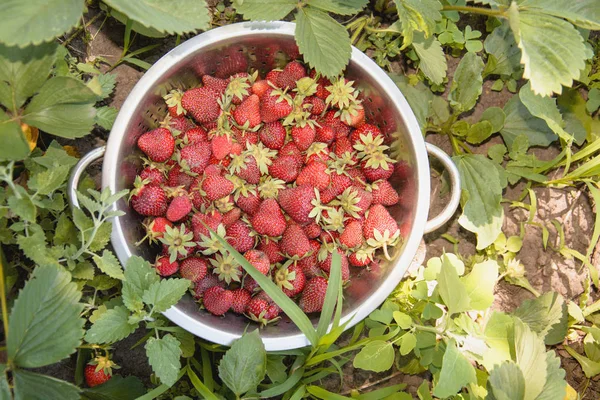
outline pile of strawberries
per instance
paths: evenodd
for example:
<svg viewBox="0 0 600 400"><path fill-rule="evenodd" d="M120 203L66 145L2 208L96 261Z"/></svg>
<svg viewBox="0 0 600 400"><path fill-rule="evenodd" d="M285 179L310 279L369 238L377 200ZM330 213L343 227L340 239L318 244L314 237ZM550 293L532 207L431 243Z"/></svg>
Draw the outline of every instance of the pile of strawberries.
<svg viewBox="0 0 600 400"><path fill-rule="evenodd" d="M292 60L281 70L273 69L262 79L255 73L238 73L224 79L206 75L202 76L202 86L183 91L174 90L164 97L170 112L160 127L140 136L137 143L144 154L144 167L137 177L130 201L134 210L145 217L146 240L163 247L154 264L160 276L179 275L194 282L193 294L213 315L222 315L231 310L264 324L276 320L282 311L232 257L207 227L223 238L261 272L272 279L288 297L295 298L306 313L321 311L328 282L332 253L337 251L341 256L343 281L350 280L350 267L364 268L377 263L376 256L389 257L388 248L397 244L401 237L399 226L386 207L398 203L399 196L388 180L403 167L388 156L390 139L375 126L367 123L360 92L343 76L331 81L305 68L301 63Z"/></svg>

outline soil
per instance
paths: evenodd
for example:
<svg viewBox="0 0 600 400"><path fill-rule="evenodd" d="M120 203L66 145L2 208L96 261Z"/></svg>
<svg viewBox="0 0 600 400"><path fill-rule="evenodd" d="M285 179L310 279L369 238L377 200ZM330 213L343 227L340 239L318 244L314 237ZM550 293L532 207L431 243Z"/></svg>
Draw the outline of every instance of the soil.
<svg viewBox="0 0 600 400"><path fill-rule="evenodd" d="M586 271L579 261L567 259L554 250L558 245L558 234L550 222L556 219L564 230L565 246L586 254L593 227L594 215L590 202L584 192L576 189L560 189L541 187L534 187L538 202L538 209L535 222L546 224L550 232L547 250L542 247L542 230L531 225L524 225L523 247L518 257L525 267L526 276L533 287L540 292L557 291L567 299L578 301L578 296L582 293ZM341 387L338 375L329 377L321 383L331 391L349 395L352 389L373 389L398 383L406 383L409 391L416 397L416 390L424 377L391 372L377 374L352 368L352 363L348 362L343 368L344 380ZM442 237L442 233L448 233L459 240L458 252L464 256L475 254L475 236L459 226L458 214L439 230L425 236L416 261L417 266L424 260L439 256L444 252L456 252L454 245ZM85 54L88 58L101 56L113 63L118 60L122 51L123 26L113 21L98 31L102 18L88 29L94 38L88 45L75 41L69 46L79 54ZM130 349L145 333L140 330L116 346L115 361L123 368L118 372L123 375L136 375L149 385L151 371L142 346ZM586 392L581 399L600 399L600 383L597 379L588 381L577 362L560 345L557 350L570 385L580 393ZM525 186L521 183L507 188L505 195L504 210L506 215L503 230L507 235L519 235L522 223L528 219L528 212L522 208L510 208L510 200L518 200ZM136 67L122 64L110 72L117 76L116 89L110 100L109 105L119 108L135 84L144 73ZM493 306L496 310L510 311L516 308L522 301L534 297L529 291L502 281L496 287L496 299ZM486 81L484 85L483 93L468 119L476 121L485 109L493 106L502 107L513 94L505 90L497 92L491 90L492 81ZM443 195L440 173L432 170L432 189L430 215L437 215L447 202L448 194ZM72 143L82 155L92 148L102 145L107 138L108 132L97 130L91 135ZM45 372L60 378L72 381L74 370L74 358L47 368ZM153 62L174 46L172 39L165 39L165 43L142 59ZM440 135L427 135L426 140L451 153L451 147L447 137ZM557 147L534 149L540 159L552 159L559 151ZM473 152L485 154L490 145L502 142L498 136L481 145L473 148ZM456 67L458 60L448 56L449 78ZM89 172L97 179L100 173L97 169ZM595 265L600 266L600 254L594 258ZM579 343L570 343L577 351L581 350ZM393 70L406 70L403 66L396 65ZM133 49L146 45L142 42L134 45ZM591 296L597 297L597 290Z"/></svg>

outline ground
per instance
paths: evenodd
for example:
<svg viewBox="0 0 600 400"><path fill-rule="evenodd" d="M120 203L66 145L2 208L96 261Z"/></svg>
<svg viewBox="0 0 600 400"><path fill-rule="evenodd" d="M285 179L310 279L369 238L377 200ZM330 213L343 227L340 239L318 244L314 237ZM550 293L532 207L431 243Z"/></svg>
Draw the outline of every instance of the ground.
<svg viewBox="0 0 600 400"><path fill-rule="evenodd" d="M541 292L556 290L566 298L576 301L582 292L586 271L579 261L566 259L550 248L543 250L541 229L527 224L519 258L525 266L527 277L534 288ZM539 201L536 222L548 223L550 232L549 243L556 246L558 240L556 232L549 222L555 218L564 228L566 246L585 254L590 240L594 219L593 206L583 192L576 189L551 189L544 187L533 187ZM88 29L94 40L86 45L76 39L68 47L82 58L104 57L112 63L118 59L122 50L123 26L110 19L99 33L100 19ZM329 379L323 384L332 391L348 395L352 389L375 388L403 382L413 389L413 394L423 378L418 376L406 376L396 372L377 374L353 369L349 362L344 368L345 378L341 388L338 376ZM444 252L455 252L454 245L442 237L442 233L448 233L460 240L458 247L459 253L465 256L475 253L475 235L459 227L458 214L439 230L425 236L423 245L418 255L421 260L439 256ZM119 343L115 352L115 361L122 366L120 373L125 376L131 374L138 376L148 383L151 371L142 346L130 349L145 333L140 331ZM558 351L570 385L580 393L585 392L583 399L600 399L600 383L598 379L588 382L578 363L559 345ZM506 217L503 229L507 235L519 234L521 223L529 218L526 210L510 207L510 200L518 200L524 188L524 183L506 189L504 206ZM112 71L117 77L117 86L109 104L118 108L122 105L131 89L143 74L140 70L122 64ZM494 308L500 310L513 310L525 299L534 297L529 291L502 281L497 286ZM492 106L502 107L513 94L505 90L498 92L491 91L491 81L487 81L477 106L468 117L476 121L485 109ZM442 186L439 173L435 168L432 172L432 202L429 215L437 214L446 203L448 197L439 195ZM107 138L107 133L99 130L89 136L71 143L83 154L95 147L102 145ZM73 380L74 360L67 360L45 370L61 379ZM155 61L175 44L172 39L166 39L164 43L145 60L151 62ZM451 153L451 147L446 137L439 135L427 135L426 140ZM540 159L552 159L560 151L555 147L535 150ZM498 137L474 148L474 152L484 153L490 145L500 142ZM456 66L458 60L448 57L449 76ZM596 248L594 263L600 265L600 249ZM90 173L98 180L100 172L98 167ZM574 343L575 350L581 350L579 344Z"/></svg>

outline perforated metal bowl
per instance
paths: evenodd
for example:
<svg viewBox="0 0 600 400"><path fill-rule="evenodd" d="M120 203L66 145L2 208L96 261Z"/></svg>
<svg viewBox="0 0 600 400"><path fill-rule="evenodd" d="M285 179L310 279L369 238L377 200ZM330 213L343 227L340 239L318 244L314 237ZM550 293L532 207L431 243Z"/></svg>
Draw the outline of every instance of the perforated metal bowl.
<svg viewBox="0 0 600 400"><path fill-rule="evenodd" d="M384 263L378 270L356 272L344 294L343 323L353 316L349 327L363 319L383 302L403 277L415 254L423 234L440 226L452 216L459 203L460 187L458 173L450 158L438 148L425 144L415 117L406 100L391 79L371 59L353 47L351 60L346 70L346 76L355 81L364 94L364 103L367 119L381 128L382 132L395 135L394 150L409 167L408 177L394 183L402 198L401 204L392 208L391 212L408 234L400 247L393 250L393 261ZM102 186L110 188L112 192L130 188L140 167L139 151L136 146L137 137L156 127L167 113L162 96L174 88L188 88L197 84L202 74L212 74L218 70L233 73L256 68L263 74L291 56L296 57L298 53L294 38L295 24L284 22L255 23L246 22L214 29L189 40L172 50L151 67L134 88L123 105L113 127L106 148L99 148L86 155L75 168L70 181L70 195L73 206L78 206L74 193L77 182L84 168L103 155ZM245 317L229 313L224 317L216 317L200 309L191 296L187 295L179 304L165 312L165 316L178 325L198 336L219 344L229 345L243 333L249 322ZM124 216L113 219L112 245L123 266L132 255L139 255L151 261L155 259L155 250L145 245L134 245L144 234L140 226L140 217L130 209L126 201L121 200L113 207L125 212ZM453 186L451 200L444 211L432 220L427 221L430 197L430 177L428 152L440 159L450 174ZM261 330L261 336L267 350L283 350L307 346L309 342L296 326L284 317L281 321ZM316 314L312 319L316 326L318 318Z"/></svg>

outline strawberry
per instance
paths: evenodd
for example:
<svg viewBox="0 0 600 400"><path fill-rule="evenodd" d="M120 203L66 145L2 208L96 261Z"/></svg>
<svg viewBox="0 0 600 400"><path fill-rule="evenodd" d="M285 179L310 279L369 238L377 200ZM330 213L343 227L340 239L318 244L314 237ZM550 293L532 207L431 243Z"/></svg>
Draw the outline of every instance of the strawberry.
<svg viewBox="0 0 600 400"><path fill-rule="evenodd" d="M325 115L324 120L324 124L331 126L336 133L336 138L346 137L350 132L351 128L343 122L340 118L335 116L335 111L331 110Z"/></svg>
<svg viewBox="0 0 600 400"><path fill-rule="evenodd" d="M242 215L242 211L239 207L234 207L234 208L224 214L222 222L225 227L228 227L240 219Z"/></svg>
<svg viewBox="0 0 600 400"><path fill-rule="evenodd" d="M368 210L372 202L372 194L369 192L357 186L352 186L344 191L339 197L338 195L339 200L337 204L341 205L345 212L356 218L358 218Z"/></svg>
<svg viewBox="0 0 600 400"><path fill-rule="evenodd" d="M341 260L341 276L343 281L349 280L350 276L349 264L348 259L346 255L339 247L336 251L337 251L340 256ZM325 260L319 263L319 267L328 274L330 273L332 258L332 253L328 253L328 254Z"/></svg>
<svg viewBox="0 0 600 400"><path fill-rule="evenodd" d="M362 224L358 221L351 221L345 225L344 231L340 235L340 243L344 246L348 248L354 248L362 245L364 240L362 230Z"/></svg>
<svg viewBox="0 0 600 400"><path fill-rule="evenodd" d="M191 211L192 207L192 203L189 196L184 190L183 193L173 198L166 212L167 219L173 222L177 222L187 216L187 214Z"/></svg>
<svg viewBox="0 0 600 400"><path fill-rule="evenodd" d="M258 184L260 180L261 174L259 167L254 156L248 156L243 158L243 162L239 169L236 168L235 175L243 179L247 182L251 184Z"/></svg>
<svg viewBox="0 0 600 400"><path fill-rule="evenodd" d="M244 52L240 46L233 46L222 50L219 54L221 60L216 69L214 75L219 78L229 78L231 75L248 70L248 61L246 53Z"/></svg>
<svg viewBox="0 0 600 400"><path fill-rule="evenodd" d="M278 196L279 204L284 211L295 221L301 224L306 224L315 220L309 216L314 207L311 203L316 197L314 189L310 184L304 184L292 188L288 188L280 191Z"/></svg>
<svg viewBox="0 0 600 400"><path fill-rule="evenodd" d="M355 106L353 111L349 113L349 121L347 120L347 124L351 127L360 127L363 123L364 125L365 117L365 111L362 105L359 105Z"/></svg>
<svg viewBox="0 0 600 400"><path fill-rule="evenodd" d="M251 231L247 224L241 220L238 220L226 228L227 241L231 246L235 248L238 252L243 253L250 250L254 247L254 238L250 235Z"/></svg>
<svg viewBox="0 0 600 400"><path fill-rule="evenodd" d="M330 174L331 181L331 185L320 193L322 203L327 204L331 201L336 197L343 193L346 189L352 186L352 179L348 175L344 174L339 174L335 171Z"/></svg>
<svg viewBox="0 0 600 400"><path fill-rule="evenodd" d="M278 319L278 317L282 310L281 309L277 304L274 303L269 305L264 316L265 319L270 322L270 321L274 321Z"/></svg>
<svg viewBox="0 0 600 400"><path fill-rule="evenodd" d="M206 196L209 200L214 201L229 195L234 191L234 184L228 179L222 176L218 175L208 175L202 183L202 189L206 194Z"/></svg>
<svg viewBox="0 0 600 400"><path fill-rule="evenodd" d="M208 140L208 133L204 129L200 127L196 127L185 131L184 136L184 141L187 140L186 144L187 143L207 142Z"/></svg>
<svg viewBox="0 0 600 400"><path fill-rule="evenodd" d="M311 249L308 255L296 263L302 269L304 274L308 279L321 274L321 270L318 264L318 256L321 245L318 240L310 240L309 242Z"/></svg>
<svg viewBox="0 0 600 400"><path fill-rule="evenodd" d="M330 182L330 176L327 172L327 164L320 162L311 162L304 167L299 174L296 182L298 185L309 184L318 189L319 191L327 188Z"/></svg>
<svg viewBox="0 0 600 400"><path fill-rule="evenodd" d="M383 137L382 133L378 127L374 125L365 123L358 127L357 129L353 130L349 138L352 144L353 145L361 141L361 135L367 136L370 133L373 138L380 136Z"/></svg>
<svg viewBox="0 0 600 400"><path fill-rule="evenodd" d="M206 74L202 76L202 82L204 86L213 90L219 93L220 96L224 94L228 84L228 80L214 77Z"/></svg>
<svg viewBox="0 0 600 400"><path fill-rule="evenodd" d="M247 306L251 299L251 293L247 290L243 288L239 288L232 291L233 297L232 305L231 306L231 310L235 313L239 314L243 314L246 310Z"/></svg>
<svg viewBox="0 0 600 400"><path fill-rule="evenodd" d="M273 121L275 122L265 123L263 126L258 132L261 142L267 147L274 150L278 150L282 148L284 144L286 137L287 133L283 125L280 121Z"/></svg>
<svg viewBox="0 0 600 400"><path fill-rule="evenodd" d="M306 313L320 312L323 306L327 289L328 283L327 279L317 276L309 280L306 284L299 302L300 308Z"/></svg>
<svg viewBox="0 0 600 400"><path fill-rule="evenodd" d="M86 383L90 388L100 385L110 380L112 376L111 373L107 373L105 369L100 365L86 364L84 371L84 375Z"/></svg>
<svg viewBox="0 0 600 400"><path fill-rule="evenodd" d="M254 293L259 290L260 290L260 286L258 284L251 276L246 274L246 275L243 280L243 288L250 292L250 293Z"/></svg>
<svg viewBox="0 0 600 400"><path fill-rule="evenodd" d="M281 73L281 71L273 70L272 70L268 72L265 78L267 81L273 84L276 84L277 81L279 76Z"/></svg>
<svg viewBox="0 0 600 400"><path fill-rule="evenodd" d="M219 116L221 110L218 101L221 93L208 87L201 87L188 90L184 93L181 102L183 108L199 123L207 123L216 120Z"/></svg>
<svg viewBox="0 0 600 400"><path fill-rule="evenodd" d="M278 153L279 157L286 156L291 156L295 158L299 164L301 166L304 162L304 156L303 156L301 151L300 150L294 142L290 141L284 145Z"/></svg>
<svg viewBox="0 0 600 400"><path fill-rule="evenodd" d="M373 204L381 204L385 206L391 206L399 202L399 197L397 192L387 180L373 182L372 189Z"/></svg>
<svg viewBox="0 0 600 400"><path fill-rule="evenodd" d="M322 234L322 229L319 224L315 223L316 222L311 222L303 227L303 229L305 233L309 239L315 239L320 236L321 232Z"/></svg>
<svg viewBox="0 0 600 400"><path fill-rule="evenodd" d="M330 159L329 155L330 153L329 147L324 143L319 142L315 142L306 150L306 164L310 163L314 161L317 162L328 163Z"/></svg>
<svg viewBox="0 0 600 400"><path fill-rule="evenodd" d="M244 131L240 130L235 127L232 127L232 131L234 131L234 136L236 141L241 144L241 149L244 150L248 147L248 144L257 144L259 141L259 136L257 132L248 131Z"/></svg>
<svg viewBox="0 0 600 400"><path fill-rule="evenodd" d="M142 134L137 141L138 146L153 162L163 162L169 159L173 154L175 147L175 141L170 131L165 128L158 128L149 132Z"/></svg>
<svg viewBox="0 0 600 400"><path fill-rule="evenodd" d="M308 123L303 126L294 126L291 131L291 135L293 140L301 151L306 151L314 141L316 136L316 131L314 126Z"/></svg>
<svg viewBox="0 0 600 400"><path fill-rule="evenodd" d="M202 258L198 257L189 257L181 261L180 266L180 274L182 278L191 280L192 282L196 283L202 280L206 276L207 272L208 265L206 261Z"/></svg>
<svg viewBox="0 0 600 400"><path fill-rule="evenodd" d="M163 236L167 226L171 227L173 226L172 222L167 219L163 217L157 217L153 219L147 219L143 224L146 231L146 235L139 241L135 244L137 245L141 244L145 239L148 239L150 243L155 243Z"/></svg>
<svg viewBox="0 0 600 400"><path fill-rule="evenodd" d="M252 85L251 89L252 93L257 95L260 99L264 94L269 88L270 87L267 80L258 80Z"/></svg>
<svg viewBox="0 0 600 400"><path fill-rule="evenodd" d="M206 214L199 212L193 215L191 221L192 225L192 229L194 236L194 241L200 241L202 236L210 236L209 230L206 228L205 224L215 232L222 220L222 215L217 211L215 211L210 214Z"/></svg>
<svg viewBox="0 0 600 400"><path fill-rule="evenodd" d="M284 254L289 258L299 259L305 256L310 252L311 248L308 238L302 229L299 225L294 224L288 226L284 232L280 243L280 247L283 254Z"/></svg>
<svg viewBox="0 0 600 400"><path fill-rule="evenodd" d="M349 141L351 140L346 137L340 137L342 138L337 138L335 142L334 152L337 157L342 157L346 153L355 154L354 148L352 147L352 143Z"/></svg>
<svg viewBox="0 0 600 400"><path fill-rule="evenodd" d="M282 262L285 259L281 253L281 249L279 243L270 239L269 241L261 241L258 246L257 249L265 253L269 259L270 264L274 264Z"/></svg>
<svg viewBox="0 0 600 400"><path fill-rule="evenodd" d="M360 168L352 168L346 171L353 181L353 185L356 186L365 186L367 180L364 174Z"/></svg>
<svg viewBox="0 0 600 400"><path fill-rule="evenodd" d="M169 256L169 262L171 262L184 259L194 252L197 246L197 244L191 240L193 240L193 232L183 223L172 228L167 226L164 234L160 241L163 245L162 255Z"/></svg>
<svg viewBox="0 0 600 400"><path fill-rule="evenodd" d="M300 293L305 288L306 278L301 267L295 264L293 264L287 267L285 266L280 267L274 274L274 281L288 297L293 297Z"/></svg>
<svg viewBox="0 0 600 400"><path fill-rule="evenodd" d="M363 235L373 247L372 242L377 246L382 247L385 255L388 260L391 259L387 250L387 246L392 246L397 243L400 233L398 225L394 218L389 213L387 209L382 204L376 204L369 209L368 214L363 226Z"/></svg>
<svg viewBox="0 0 600 400"><path fill-rule="evenodd" d="M134 210L141 215L146 216L163 216L167 210L167 196L165 192L161 187L155 186L147 186L147 185L132 191L131 203Z"/></svg>
<svg viewBox="0 0 600 400"><path fill-rule="evenodd" d="M270 261L266 254L259 250L249 250L243 255L248 261L251 264L264 275L268 275L270 268Z"/></svg>
<svg viewBox="0 0 600 400"><path fill-rule="evenodd" d="M166 180L165 176L161 170L155 167L151 166L147 166L140 172L140 176L141 180L148 180L147 185L158 186L165 184Z"/></svg>
<svg viewBox="0 0 600 400"><path fill-rule="evenodd" d="M287 225L279 205L275 199L265 199L261 204L258 211L251 219L251 223L256 232L260 234L272 237L276 237L282 235L285 230Z"/></svg>
<svg viewBox="0 0 600 400"><path fill-rule="evenodd" d="M292 61L285 66L283 70L279 75L275 83L278 87L283 88L287 88L292 89L296 88L296 81L306 76L306 71L303 65L296 61Z"/></svg>
<svg viewBox="0 0 600 400"><path fill-rule="evenodd" d="M185 161L185 165L193 172L199 174L203 174L205 167L209 165L209 161L211 156L211 148L205 142L201 142L185 145L180 151L180 157L182 161Z"/></svg>
<svg viewBox="0 0 600 400"><path fill-rule="evenodd" d="M348 260L350 265L358 267L364 267L368 265L373 261L373 257L375 249L367 245L358 249L357 251L353 252L348 256Z"/></svg>
<svg viewBox="0 0 600 400"><path fill-rule="evenodd" d="M166 186L174 188L176 187L183 186L186 190L191 186L194 181L194 177L185 172L179 165L175 165L170 169L166 183Z"/></svg>
<svg viewBox="0 0 600 400"><path fill-rule="evenodd" d="M269 88L260 99L260 113L262 121L266 123L277 121L288 116L293 110L292 100L287 96L282 96L280 92L273 89Z"/></svg>
<svg viewBox="0 0 600 400"><path fill-rule="evenodd" d="M159 256L156 260L154 265L156 270L159 275L165 277L170 276L176 273L179 269L179 265L178 261L170 262L169 257L165 256Z"/></svg>
<svg viewBox="0 0 600 400"><path fill-rule="evenodd" d="M269 166L269 173L272 177L280 179L287 183L295 181L300 171L300 165L295 157L291 156L281 156L275 159L274 158L272 165Z"/></svg>
<svg viewBox="0 0 600 400"><path fill-rule="evenodd" d="M246 310L246 314L254 321L259 322L263 326L277 319L278 313L266 300L257 297L253 297L250 301L247 306Z"/></svg>
<svg viewBox="0 0 600 400"><path fill-rule="evenodd" d="M219 160L223 159L230 154L232 149L233 143L229 135L218 135L214 136L211 142L211 147L212 153L215 158Z"/></svg>
<svg viewBox="0 0 600 400"><path fill-rule="evenodd" d="M195 127L195 124L183 115L181 115L174 117L168 114L162 122L161 121L161 126L170 130L174 134L187 131Z"/></svg>
<svg viewBox="0 0 600 400"><path fill-rule="evenodd" d="M316 130L316 134L315 139L317 142L321 142L329 144L331 144L335 138L335 133L332 127L328 125L322 125L324 126L317 127Z"/></svg>
<svg viewBox="0 0 600 400"><path fill-rule="evenodd" d="M214 315L221 316L225 314L231 307L233 303L234 297L233 293L229 290L226 290L219 286L215 286L208 289L204 292L203 299L203 304L207 311Z"/></svg>
<svg viewBox="0 0 600 400"><path fill-rule="evenodd" d="M303 102L303 107L309 110L312 115L318 115L322 114L325 110L326 109L326 105L323 99L321 99L318 97L314 96L310 96L310 97L305 98Z"/></svg>
<svg viewBox="0 0 600 400"><path fill-rule="evenodd" d="M223 165L219 164L210 164L205 168L204 172L204 176L216 175L217 176L223 176L224 172L225 172L225 168ZM197 179L200 183L200 187L203 180Z"/></svg>
<svg viewBox="0 0 600 400"><path fill-rule="evenodd" d="M235 202L241 210L247 214L251 215L251 216L255 214L258 210L260 206L261 201L259 197L255 194L250 191L246 197L242 193Z"/></svg>
<svg viewBox="0 0 600 400"><path fill-rule="evenodd" d="M233 110L232 114L235 120L238 125L243 126L247 123L249 128L253 128L261 123L261 114L260 105L261 101L259 97L253 94L245 100L237 107Z"/></svg>
<svg viewBox="0 0 600 400"><path fill-rule="evenodd" d="M394 171L394 167L392 163L387 162L387 168L381 165L377 167L366 167L366 161L362 161L361 166L362 170L368 181L373 182L379 180L386 180L390 178Z"/></svg>
<svg viewBox="0 0 600 400"><path fill-rule="evenodd" d="M202 298L206 290L213 287L218 287L225 288L225 282L219 280L217 276L212 273L208 274L202 279L196 283L193 290L195 299L199 299Z"/></svg>

